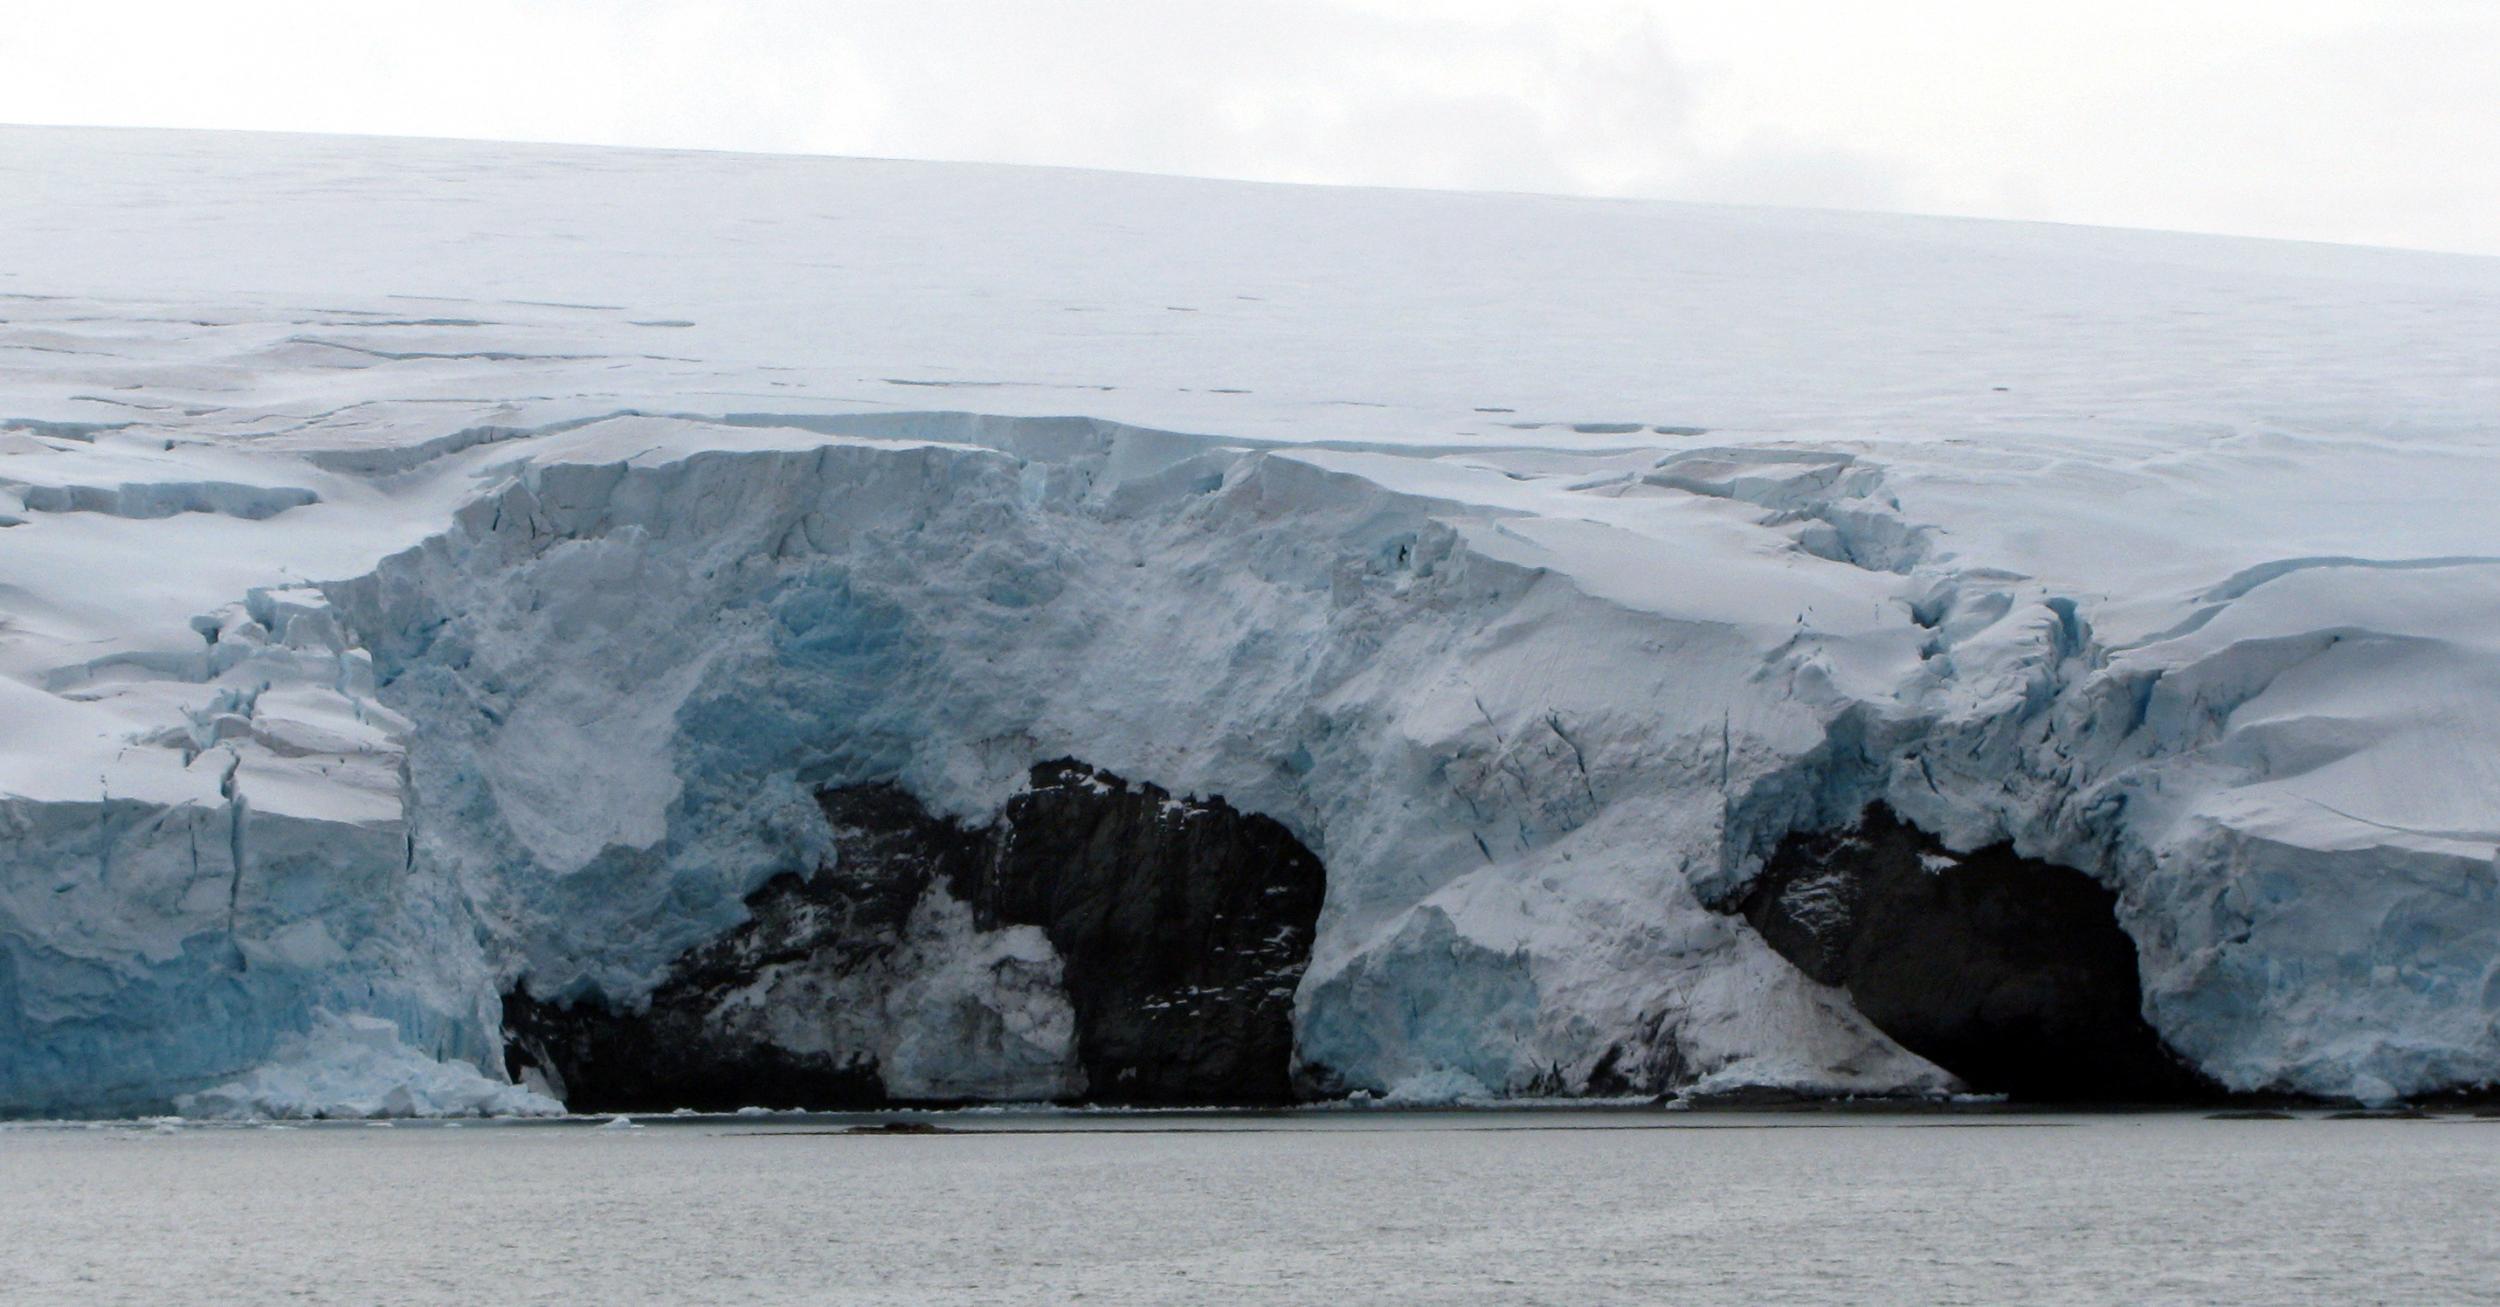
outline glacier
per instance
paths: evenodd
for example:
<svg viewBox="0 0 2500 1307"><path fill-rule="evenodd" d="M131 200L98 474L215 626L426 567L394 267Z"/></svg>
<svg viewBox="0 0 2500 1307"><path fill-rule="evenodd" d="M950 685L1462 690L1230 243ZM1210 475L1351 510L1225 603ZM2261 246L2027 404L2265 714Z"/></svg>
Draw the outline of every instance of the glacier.
<svg viewBox="0 0 2500 1307"><path fill-rule="evenodd" d="M855 863L821 796L881 784L968 830L998 818L1057 759L1280 824L1327 869L1289 1014L1298 1092L1407 1102L1622 1093L1944 1094L1968 1087L1771 945L1736 904L1788 842L1894 813L1951 857L1996 848L2098 885L2136 959L2142 1019L2181 1063L2226 1091L2382 1101L2500 1084L2500 261L2153 233L1653 203L1290 187L984 166L303 137L1 128L0 225L0 1114L552 1111L515 1073L512 1003L646 1005L693 952L742 928L774 877ZM755 1027L803 1052L841 1025L895 1101L1087 1097L1066 977L1089 961L939 892L913 906L891 992L809 991L833 1016L765 1012Z"/></svg>

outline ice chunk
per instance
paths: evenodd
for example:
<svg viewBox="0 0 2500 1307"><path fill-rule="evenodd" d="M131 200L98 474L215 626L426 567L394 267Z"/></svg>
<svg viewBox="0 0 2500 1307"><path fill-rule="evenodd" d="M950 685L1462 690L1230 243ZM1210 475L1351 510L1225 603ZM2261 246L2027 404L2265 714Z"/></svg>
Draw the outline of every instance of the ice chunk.
<svg viewBox="0 0 2500 1307"><path fill-rule="evenodd" d="M405 1044L395 1024L379 1018L323 1011L310 1031L285 1045L276 1059L226 1084L178 1097L177 1106L185 1117L224 1119L295 1118L374 1118L458 1116L561 1116L562 1106L538 1093L492 1079L467 1063L438 1061Z"/></svg>
<svg viewBox="0 0 2500 1307"><path fill-rule="evenodd" d="M1494 1101L1496 1095L1475 1077L1457 1069L1444 1067L1417 1073L1395 1083L1377 1100L1387 1106L1410 1107L1481 1105Z"/></svg>

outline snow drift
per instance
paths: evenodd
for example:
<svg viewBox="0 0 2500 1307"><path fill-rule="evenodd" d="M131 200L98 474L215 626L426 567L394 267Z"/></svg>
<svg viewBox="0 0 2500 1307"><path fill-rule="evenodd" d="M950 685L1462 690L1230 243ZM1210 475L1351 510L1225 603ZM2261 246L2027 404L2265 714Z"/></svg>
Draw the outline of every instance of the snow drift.
<svg viewBox="0 0 2500 1307"><path fill-rule="evenodd" d="M820 793L890 784L939 816L977 827L1060 757L1279 823L1326 866L1326 894L1290 1004L1295 1084L1399 1099L1744 1088L1924 1094L1956 1086L1729 910L1790 836L1848 828L1877 803L1953 851L1998 845L2097 880L2135 952L2143 1020L2192 1071L2226 1088L2382 1099L2500 1082L2500 546L2486 520L2500 477L2500 266L2488 261L2127 233L1501 197L1342 192L956 166L51 130L0 133L0 148L54 181L0 201L0 778L0 1111L87 1114L213 1103L224 1111L505 1110L505 994L633 1011L694 951L739 929L766 884L843 865ZM887 1003L870 1075L895 1099L1085 1094L1055 946L932 911L908 936L944 1001Z"/></svg>

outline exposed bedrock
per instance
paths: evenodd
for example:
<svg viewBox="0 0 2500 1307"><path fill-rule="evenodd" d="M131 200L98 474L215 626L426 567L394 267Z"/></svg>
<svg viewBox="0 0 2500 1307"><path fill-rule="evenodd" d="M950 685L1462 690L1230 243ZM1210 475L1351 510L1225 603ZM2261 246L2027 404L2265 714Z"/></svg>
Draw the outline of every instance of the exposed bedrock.
<svg viewBox="0 0 2500 1307"><path fill-rule="evenodd" d="M1182 798L1066 760L1033 768L1030 786L983 826L934 817L905 790L884 782L820 791L836 854L813 875L782 874L748 897L749 920L680 957L643 1009L615 1008L595 997L550 1003L518 988L505 999L509 1061L516 1078L538 1074L576 1110L724 1109L751 1104L832 1108L1024 1098L1124 1104L1269 1104L1291 1099L1292 997L1308 959L1323 892L1322 864L1280 824L1213 799Z"/></svg>
<svg viewBox="0 0 2500 1307"><path fill-rule="evenodd" d="M2003 843L1957 856L1879 803L1868 808L1856 829L1786 838L1739 900L1723 905L1744 915L1777 951L1819 982L1846 989L1859 1011L1903 1046L1945 1068L1974 1089L2038 1101L2171 1102L2218 1097L2221 1088L2183 1064L2144 1019L2136 947L2116 920L2116 895L2080 872L2019 856Z"/></svg>
<svg viewBox="0 0 2500 1307"><path fill-rule="evenodd" d="M1036 768L1033 789L1009 802L1002 821L986 832L995 850L954 875L953 890L972 906L975 927L1040 926L1064 962L1064 984L1076 1016L1077 1052L1093 1101L1130 1103L1262 1103L1289 1100L1293 996L1308 959L1325 886L1322 863L1282 826L1266 817L1237 812L1220 798L1181 800L1151 785L1131 789L1118 778L1062 761ZM862 820L846 793L827 798L838 824Z"/></svg>

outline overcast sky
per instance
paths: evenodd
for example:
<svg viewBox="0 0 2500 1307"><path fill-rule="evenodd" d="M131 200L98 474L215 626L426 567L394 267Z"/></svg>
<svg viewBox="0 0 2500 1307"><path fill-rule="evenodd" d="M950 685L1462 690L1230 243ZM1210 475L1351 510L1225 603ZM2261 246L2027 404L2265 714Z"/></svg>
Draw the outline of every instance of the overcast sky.
<svg viewBox="0 0 2500 1307"><path fill-rule="evenodd" d="M1944 0L1225 0L221 0L13 0L0 24L0 121L335 131L1044 163L1278 180L1526 190L1917 211L2242 233L2500 253L2500 4L2490 0L2072 0L2058 5Z"/></svg>

